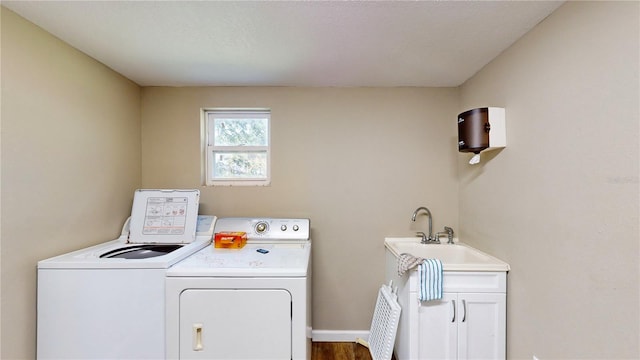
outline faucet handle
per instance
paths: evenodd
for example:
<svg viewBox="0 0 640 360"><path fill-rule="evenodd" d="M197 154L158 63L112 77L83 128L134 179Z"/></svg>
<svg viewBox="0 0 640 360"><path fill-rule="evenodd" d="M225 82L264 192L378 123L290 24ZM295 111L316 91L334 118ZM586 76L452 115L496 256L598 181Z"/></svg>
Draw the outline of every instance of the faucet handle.
<svg viewBox="0 0 640 360"><path fill-rule="evenodd" d="M425 233L423 232L416 232L416 236L421 237L421 241L422 243L426 243L427 241L427 237Z"/></svg>

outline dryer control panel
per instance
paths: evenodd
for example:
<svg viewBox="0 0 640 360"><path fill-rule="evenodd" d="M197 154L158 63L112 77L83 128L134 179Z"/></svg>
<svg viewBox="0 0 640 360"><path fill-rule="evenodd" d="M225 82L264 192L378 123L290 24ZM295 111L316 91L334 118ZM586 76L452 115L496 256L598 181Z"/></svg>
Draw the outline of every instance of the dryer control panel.
<svg viewBox="0 0 640 360"><path fill-rule="evenodd" d="M309 240L310 232L310 220L297 218L219 218L215 225L215 232L231 231L236 232L246 232L248 240L290 240L292 241Z"/></svg>

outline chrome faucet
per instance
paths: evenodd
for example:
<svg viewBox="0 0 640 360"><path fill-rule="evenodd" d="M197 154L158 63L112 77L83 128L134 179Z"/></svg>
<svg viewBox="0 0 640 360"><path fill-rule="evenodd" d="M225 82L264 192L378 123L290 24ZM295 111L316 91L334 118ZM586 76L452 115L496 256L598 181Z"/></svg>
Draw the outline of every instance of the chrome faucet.
<svg viewBox="0 0 640 360"><path fill-rule="evenodd" d="M419 232L416 234L422 236L422 241L420 241L424 244L432 242L436 243L440 243L436 236L435 238L433 235L432 224L432 217L431 213L429 209L425 207L418 207L414 212L411 219L414 223L416 221L416 217L420 210L425 210L428 216L428 235L425 234L421 232Z"/></svg>

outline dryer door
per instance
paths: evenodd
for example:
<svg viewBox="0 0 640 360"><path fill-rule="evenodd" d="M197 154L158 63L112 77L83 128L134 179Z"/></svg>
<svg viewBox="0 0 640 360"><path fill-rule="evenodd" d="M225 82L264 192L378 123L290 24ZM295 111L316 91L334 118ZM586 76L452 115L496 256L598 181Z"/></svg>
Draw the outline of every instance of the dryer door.
<svg viewBox="0 0 640 360"><path fill-rule="evenodd" d="M188 289L180 294L180 359L222 359L226 360L237 359L291 359L291 293L282 289Z"/></svg>

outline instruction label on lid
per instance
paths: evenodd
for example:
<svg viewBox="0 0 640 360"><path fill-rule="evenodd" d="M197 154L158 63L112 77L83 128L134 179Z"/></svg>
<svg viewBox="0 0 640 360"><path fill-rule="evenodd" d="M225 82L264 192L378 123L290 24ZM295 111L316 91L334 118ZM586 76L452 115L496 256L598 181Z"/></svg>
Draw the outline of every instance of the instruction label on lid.
<svg viewBox="0 0 640 360"><path fill-rule="evenodd" d="M170 234L179 235L185 233L188 197L150 197L147 200L143 230L143 234L148 235Z"/></svg>
<svg viewBox="0 0 640 360"><path fill-rule="evenodd" d="M198 216L199 196L199 190L148 190L142 189L135 192L132 210L130 227L129 242L134 243L189 243L195 240L195 236Z"/></svg>

